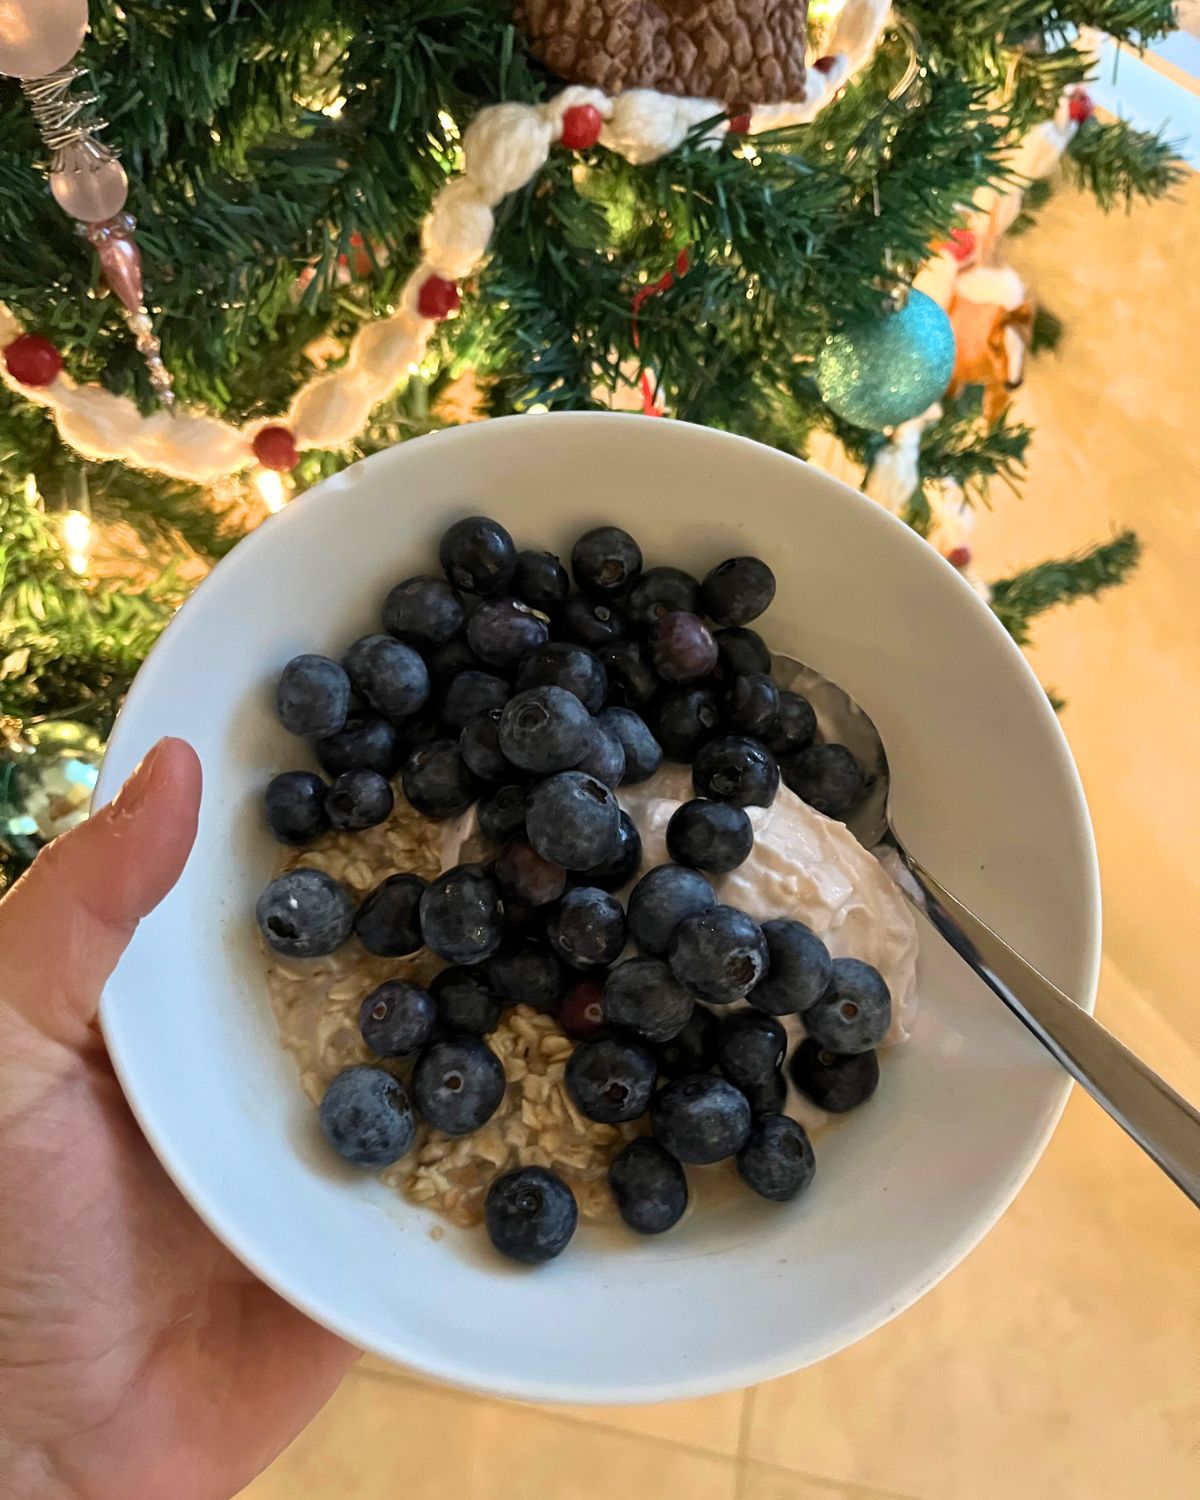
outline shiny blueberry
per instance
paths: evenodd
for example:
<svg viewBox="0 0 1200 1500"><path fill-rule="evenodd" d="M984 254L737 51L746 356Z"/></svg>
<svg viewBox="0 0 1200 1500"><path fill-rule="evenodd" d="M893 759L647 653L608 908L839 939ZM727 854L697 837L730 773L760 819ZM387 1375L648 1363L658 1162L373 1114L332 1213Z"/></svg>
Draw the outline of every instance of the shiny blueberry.
<svg viewBox="0 0 1200 1500"><path fill-rule="evenodd" d="M568 890L547 919L546 934L550 945L562 960L573 968L585 970L606 966L614 962L625 946L627 927L624 909L613 896L599 888L579 886Z"/></svg>
<svg viewBox="0 0 1200 1500"><path fill-rule="evenodd" d="M668 759L690 765L701 746L708 741L719 728L721 713L718 695L713 689L705 687L675 688L665 694L658 706L655 721L655 733Z"/></svg>
<svg viewBox="0 0 1200 1500"><path fill-rule="evenodd" d="M529 907L547 906L561 897L566 886L566 873L563 868L546 860L527 843L521 840L512 840L503 846L494 863L493 870L505 902L514 901Z"/></svg>
<svg viewBox="0 0 1200 1500"><path fill-rule="evenodd" d="M787 1034L781 1023L771 1016L748 1009L740 1009L725 1017L717 1041L717 1062L725 1078L743 1091L776 1075L783 1064L787 1043Z"/></svg>
<svg viewBox="0 0 1200 1500"><path fill-rule="evenodd" d="M804 1010L802 1018L806 1032L818 1045L829 1051L844 1054L861 1053L877 1047L888 1033L892 1018L892 1004L890 990L878 969L867 963L851 958L833 959L831 985L823 996Z"/></svg>
<svg viewBox="0 0 1200 1500"><path fill-rule="evenodd" d="M743 1146L751 1133L752 1121L750 1108L744 1096L726 1080L712 1075L702 1074L683 1077L666 1084L654 1099L651 1109L651 1123L654 1138L678 1160L691 1164L708 1164L735 1155Z"/></svg>
<svg viewBox="0 0 1200 1500"><path fill-rule="evenodd" d="M528 840L543 857L571 871L588 869L613 855L619 835L619 807L613 791L597 779L576 771L564 771L543 780L533 788L527 799L526 824Z"/></svg>
<svg viewBox="0 0 1200 1500"><path fill-rule="evenodd" d="M327 786L322 778L311 772L292 771L275 776L268 784L264 796L266 822L273 836L281 843L291 846L302 846L328 831L329 821L325 808Z"/></svg>
<svg viewBox="0 0 1200 1500"><path fill-rule="evenodd" d="M415 874L401 873L387 877L365 898L354 918L354 931L359 941L368 952L381 957L401 957L416 952L423 944L420 916L420 903L427 883Z"/></svg>
<svg viewBox="0 0 1200 1500"><path fill-rule="evenodd" d="M440 706L440 717L449 728L460 731L468 724L485 713L503 708L511 693L511 686L501 678L489 672L469 668L459 672L449 680Z"/></svg>
<svg viewBox="0 0 1200 1500"><path fill-rule="evenodd" d="M677 979L696 996L711 1003L728 1004L745 996L765 975L769 962L767 945L759 924L737 908L719 905L683 920L672 933L668 951L670 965Z"/></svg>
<svg viewBox="0 0 1200 1500"><path fill-rule="evenodd" d="M782 764L784 780L793 792L812 807L832 818L844 818L865 796L867 788L862 768L851 752L841 744L812 745L788 756Z"/></svg>
<svg viewBox="0 0 1200 1500"><path fill-rule="evenodd" d="M476 1037L461 1036L433 1041L418 1058L412 1078L413 1095L418 1108L430 1125L451 1136L462 1136L481 1128L496 1111L504 1095L506 1084L504 1069L499 1059L486 1043Z"/></svg>
<svg viewBox="0 0 1200 1500"><path fill-rule="evenodd" d="M509 700L501 714L499 736L500 747L510 763L522 770L538 773L565 770L578 764L588 747L592 728L591 717L579 698L566 689L553 686L541 686L519 692Z"/></svg>
<svg viewBox="0 0 1200 1500"><path fill-rule="evenodd" d="M446 819L457 816L466 811L479 796L483 785L468 767L456 741L441 738L412 751L405 764L402 780L404 795L415 810L431 818Z"/></svg>
<svg viewBox="0 0 1200 1500"><path fill-rule="evenodd" d="M420 986L405 980L387 980L367 995L362 1002L359 1013L359 1026L364 1042L380 1057L407 1056L424 1046L432 1034L438 1015L437 1005L432 995Z"/></svg>
<svg viewBox="0 0 1200 1500"><path fill-rule="evenodd" d="M600 724L621 742L625 757L624 784L634 784L645 780L658 769L662 761L662 749L643 719L631 709L611 707L603 709L597 717Z"/></svg>
<svg viewBox="0 0 1200 1500"><path fill-rule="evenodd" d="M317 741L314 747L318 760L328 775L335 776L354 769L371 769L389 778L395 775L405 757L399 730L386 719L369 713L354 711L347 716L343 729L337 733Z"/></svg>
<svg viewBox="0 0 1200 1500"><path fill-rule="evenodd" d="M581 979L568 990L560 1005L557 1019L562 1030L569 1036L578 1040L594 1035L605 1023L602 986L592 979Z"/></svg>
<svg viewBox="0 0 1200 1500"><path fill-rule="evenodd" d="M826 992L832 977L832 960L825 944L807 925L792 919L773 919L761 924L769 955L769 972L747 997L752 1006L771 1015L795 1014L809 1007Z"/></svg>
<svg viewBox="0 0 1200 1500"><path fill-rule="evenodd" d="M622 604L634 624L650 630L663 615L675 612L699 613L700 585L694 577L680 569L668 566L659 566L645 571L634 584Z"/></svg>
<svg viewBox="0 0 1200 1500"><path fill-rule="evenodd" d="M792 1081L800 1091L821 1108L832 1113L845 1113L869 1099L878 1085L880 1069L876 1053L872 1051L846 1055L835 1053L823 1048L814 1039L806 1038L794 1051L789 1063L789 1070Z"/></svg>
<svg viewBox="0 0 1200 1500"><path fill-rule="evenodd" d="M511 773L511 768L500 747L499 730L501 710L494 709L474 720L463 729L458 741L459 751L469 771L483 782L500 782Z"/></svg>
<svg viewBox="0 0 1200 1500"><path fill-rule="evenodd" d="M530 1265L542 1264L562 1253L575 1231L578 1220L578 1210L572 1190L553 1172L539 1166L525 1166L505 1174L491 1184L485 1202L485 1221L488 1234L495 1249L511 1259Z"/></svg>
<svg viewBox="0 0 1200 1500"><path fill-rule="evenodd" d="M599 1123L614 1124L633 1120L644 1114L649 1105L656 1081L657 1065L653 1053L644 1043L629 1035L606 1031L580 1042L566 1063L565 1086L575 1104L586 1117Z"/></svg>
<svg viewBox="0 0 1200 1500"><path fill-rule="evenodd" d="M652 638L652 650L655 669L660 677L671 683L689 682L707 676L717 664L718 649L712 633L700 616L683 610L664 614L655 625Z"/></svg>
<svg viewBox="0 0 1200 1500"><path fill-rule="evenodd" d="M641 573L643 562L641 549L631 535L618 527L604 526L589 531L576 542L571 555L571 571L577 585L583 593L591 598L603 600L623 594Z"/></svg>
<svg viewBox="0 0 1200 1500"><path fill-rule="evenodd" d="M661 687L657 675L646 661L639 646L634 641L621 641L600 648L596 654L605 668L608 681L604 702L605 706L623 707L642 712L653 702Z"/></svg>
<svg viewBox="0 0 1200 1500"><path fill-rule="evenodd" d="M502 784L480 798L476 806L476 813L481 834L495 844L501 845L515 839L525 839L526 788L512 782Z"/></svg>
<svg viewBox="0 0 1200 1500"><path fill-rule="evenodd" d="M623 744L611 730L595 719L590 725L588 743L584 754L576 766L581 772L595 777L611 788L615 788L623 781L625 770L625 754Z"/></svg>
<svg viewBox="0 0 1200 1500"><path fill-rule="evenodd" d="M573 595L562 609L560 617L564 633L567 637L593 649L628 638L631 628L627 617L616 603L589 599L582 595Z"/></svg>
<svg viewBox="0 0 1200 1500"><path fill-rule="evenodd" d="M547 614L553 614L566 600L570 587L569 576L557 556L547 551L523 550L518 553L516 570L511 586L515 595L533 608Z"/></svg>
<svg viewBox="0 0 1200 1500"><path fill-rule="evenodd" d="M420 920L425 943L436 954L452 964L474 964L491 957L499 949L503 935L503 912L499 888L495 879L480 866L465 864L446 870L427 886L420 900Z"/></svg>
<svg viewBox="0 0 1200 1500"><path fill-rule="evenodd" d="M609 973L604 990L604 1014L609 1021L636 1033L648 1042L659 1044L669 1041L684 1029L694 1009L694 999L674 977L666 962L652 958L633 958L620 963Z"/></svg>
<svg viewBox="0 0 1200 1500"><path fill-rule="evenodd" d="M744 1086L740 1089L745 1095L750 1106L752 1116L757 1119L760 1115L780 1113L784 1109L787 1098L787 1084L782 1070L777 1070L752 1083Z"/></svg>
<svg viewBox="0 0 1200 1500"><path fill-rule="evenodd" d="M388 1072L375 1066L359 1065L346 1069L332 1080L323 1097L319 1111L320 1125L327 1141L340 1156L353 1164L366 1167L382 1167L397 1161L410 1149L416 1134L416 1121L407 1092L402 1084Z"/></svg>
<svg viewBox="0 0 1200 1500"><path fill-rule="evenodd" d="M528 652L545 643L549 637L549 627L545 619L522 601L506 596L480 601L467 622L466 637L473 651L486 663L504 668L514 668Z"/></svg>
<svg viewBox="0 0 1200 1500"><path fill-rule="evenodd" d="M784 690L779 693L778 711L774 722L761 736L763 742L777 758L807 747L813 740L817 727L816 715L807 699L794 692Z"/></svg>
<svg viewBox="0 0 1200 1500"><path fill-rule="evenodd" d="M629 1227L642 1234L657 1234L670 1229L682 1216L688 1204L688 1188L685 1174L677 1159L650 1137L641 1137L631 1142L612 1161L608 1174L615 1201L622 1218Z"/></svg>
<svg viewBox="0 0 1200 1500"><path fill-rule="evenodd" d="M383 634L365 636L354 643L346 652L343 663L356 692L368 705L387 718L398 721L417 713L430 696L430 678L424 660L414 648Z"/></svg>
<svg viewBox="0 0 1200 1500"><path fill-rule="evenodd" d="M424 575L408 579L393 587L385 601L382 614L383 624L388 633L403 641L423 647L447 642L457 635L464 622L464 607L446 580Z"/></svg>
<svg viewBox="0 0 1200 1500"><path fill-rule="evenodd" d="M770 673L772 663L770 650L756 631L742 627L731 627L715 631L715 638L718 648L718 666L717 673L723 680L730 681L738 676L753 673Z"/></svg>
<svg viewBox="0 0 1200 1500"><path fill-rule="evenodd" d="M322 738L339 733L344 728L350 703L351 685L346 670L336 662L321 655L303 654L290 660L281 673L277 693L277 711L280 721L291 733L308 738Z"/></svg>
<svg viewBox="0 0 1200 1500"><path fill-rule="evenodd" d="M678 1034L657 1048L660 1072L669 1078L675 1078L694 1073L705 1072L715 1063L720 1024L714 1013L702 1004L696 1004L686 1024Z"/></svg>
<svg viewBox="0 0 1200 1500"><path fill-rule="evenodd" d="M551 686L573 693L591 713L597 712L604 703L607 686L607 673L598 655L584 646L565 641L549 641L528 653L521 663L516 680L516 688L523 691L531 688Z"/></svg>
<svg viewBox="0 0 1200 1500"><path fill-rule="evenodd" d="M771 806L778 789L780 772L775 759L759 741L742 736L726 735L711 740L697 752L693 765L693 783L697 795L724 801L743 807L751 805Z"/></svg>
<svg viewBox="0 0 1200 1500"><path fill-rule="evenodd" d="M476 594L494 594L508 587L516 571L517 553L510 534L496 522L476 515L457 522L444 533L439 546L439 561L448 579L457 589Z"/></svg>
<svg viewBox="0 0 1200 1500"><path fill-rule="evenodd" d="M780 1113L762 1114L754 1123L749 1138L736 1157L737 1171L752 1190L770 1201L785 1202L794 1198L810 1184L815 1173L815 1156L807 1133L797 1121Z"/></svg>
<svg viewBox="0 0 1200 1500"><path fill-rule="evenodd" d="M542 942L520 941L506 945L488 963L488 977L493 990L505 1005L526 1004L544 1013L553 1010L566 991L569 981L567 971L556 955Z"/></svg>
<svg viewBox="0 0 1200 1500"><path fill-rule="evenodd" d="M744 626L765 612L775 595L776 583L772 570L757 557L744 556L726 560L712 569L703 580L701 594L704 610L717 624L726 627Z"/></svg>
<svg viewBox="0 0 1200 1500"><path fill-rule="evenodd" d="M256 904L256 919L265 940L273 951L290 958L315 958L334 952L350 935L354 914L350 897L342 885L322 871L302 868L288 871L275 878L263 891Z"/></svg>
<svg viewBox="0 0 1200 1500"><path fill-rule="evenodd" d="M628 919L631 936L645 954L661 956L666 954L672 933L684 919L716 906L716 896L707 879L696 871L669 864L652 868L634 886L628 900Z"/></svg>
<svg viewBox="0 0 1200 1500"><path fill-rule="evenodd" d="M389 781L377 771L360 769L344 772L332 782L326 800L326 809L330 824L335 830L351 832L362 830L383 823L391 813L394 803L394 796Z"/></svg>
<svg viewBox="0 0 1200 1500"><path fill-rule="evenodd" d="M724 874L742 864L753 848L753 829L749 816L743 808L727 803L698 798L679 805L667 824L666 842L671 858L679 864L713 874Z"/></svg>
<svg viewBox="0 0 1200 1500"><path fill-rule="evenodd" d="M449 1033L482 1036L493 1030L499 1023L503 1009L502 1003L492 990L483 967L451 966L439 972L430 983L430 992L436 1002L441 1025Z"/></svg>
<svg viewBox="0 0 1200 1500"><path fill-rule="evenodd" d="M642 856L641 837L634 822L626 812L620 811L616 845L610 855L598 864L576 873L574 877L579 883L610 891L618 890L632 880L639 870Z"/></svg>
<svg viewBox="0 0 1200 1500"><path fill-rule="evenodd" d="M468 670L482 670L484 665L471 649L462 636L433 645L422 646L422 651L433 683L440 693L448 684L458 673Z"/></svg>
<svg viewBox="0 0 1200 1500"><path fill-rule="evenodd" d="M765 674L744 674L734 679L725 700L725 722L731 731L760 737L773 728L777 720L780 704L780 693L771 677Z"/></svg>

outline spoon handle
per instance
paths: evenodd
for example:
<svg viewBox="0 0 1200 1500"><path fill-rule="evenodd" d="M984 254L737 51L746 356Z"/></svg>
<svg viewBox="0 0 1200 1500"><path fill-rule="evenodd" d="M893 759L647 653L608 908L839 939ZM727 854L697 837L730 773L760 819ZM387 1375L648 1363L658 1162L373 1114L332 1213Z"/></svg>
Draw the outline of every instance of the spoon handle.
<svg viewBox="0 0 1200 1500"><path fill-rule="evenodd" d="M891 835L887 846L905 866L897 884L977 975L1198 1207L1200 1203L1200 1113L1084 1010L1037 971L933 878Z"/></svg>

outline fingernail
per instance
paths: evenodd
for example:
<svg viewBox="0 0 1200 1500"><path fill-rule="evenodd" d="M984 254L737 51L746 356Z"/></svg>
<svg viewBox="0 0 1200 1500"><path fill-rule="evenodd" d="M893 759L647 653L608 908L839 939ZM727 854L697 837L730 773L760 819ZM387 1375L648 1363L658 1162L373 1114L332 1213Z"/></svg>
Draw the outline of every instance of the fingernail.
<svg viewBox="0 0 1200 1500"><path fill-rule="evenodd" d="M123 785L112 804L113 808L123 813L134 812L140 807L149 791L153 778L156 765L160 758L166 743L165 738L159 740L148 752Z"/></svg>

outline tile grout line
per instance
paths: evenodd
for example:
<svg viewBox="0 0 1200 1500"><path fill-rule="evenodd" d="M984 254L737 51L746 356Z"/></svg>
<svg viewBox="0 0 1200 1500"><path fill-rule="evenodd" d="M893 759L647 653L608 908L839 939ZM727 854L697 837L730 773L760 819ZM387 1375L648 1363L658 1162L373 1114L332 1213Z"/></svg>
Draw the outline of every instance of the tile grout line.
<svg viewBox="0 0 1200 1500"><path fill-rule="evenodd" d="M851 1500L929 1500L929 1498L858 1483L765 1460L749 1458L742 1461L742 1467L749 1469L758 1469L777 1476L805 1481L828 1489L840 1496L844 1496Z"/></svg>
<svg viewBox="0 0 1200 1500"><path fill-rule="evenodd" d="M748 1449L752 1425L756 1388L752 1386L745 1389L742 1394L742 1405L739 1417L739 1426L736 1452L737 1460L735 1483L734 1500L744 1500L745 1488L749 1462Z"/></svg>

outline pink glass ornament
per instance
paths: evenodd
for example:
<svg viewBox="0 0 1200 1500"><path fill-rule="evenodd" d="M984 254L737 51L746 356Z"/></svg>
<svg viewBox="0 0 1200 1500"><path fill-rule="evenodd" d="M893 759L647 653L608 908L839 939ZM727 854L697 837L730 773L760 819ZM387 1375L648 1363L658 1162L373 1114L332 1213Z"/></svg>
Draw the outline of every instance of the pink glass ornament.
<svg viewBox="0 0 1200 1500"><path fill-rule="evenodd" d="M0 0L0 72L23 79L41 78L65 66L79 50L88 25L87 0Z"/></svg>
<svg viewBox="0 0 1200 1500"><path fill-rule="evenodd" d="M143 278L140 252L135 242L124 233L111 231L93 239L101 268L108 286L130 313L138 313L143 307Z"/></svg>
<svg viewBox="0 0 1200 1500"><path fill-rule="evenodd" d="M62 151L50 176L51 191L59 206L71 217L83 223L95 223L110 219L124 208L128 190L128 177L120 161L102 148L77 142Z"/></svg>

